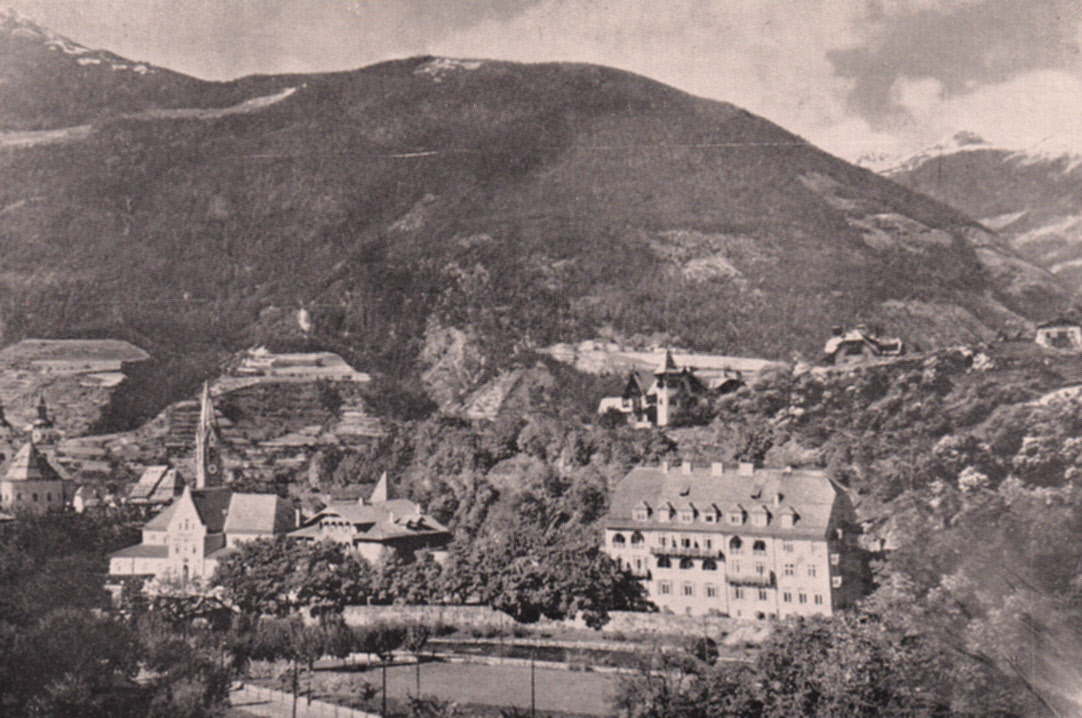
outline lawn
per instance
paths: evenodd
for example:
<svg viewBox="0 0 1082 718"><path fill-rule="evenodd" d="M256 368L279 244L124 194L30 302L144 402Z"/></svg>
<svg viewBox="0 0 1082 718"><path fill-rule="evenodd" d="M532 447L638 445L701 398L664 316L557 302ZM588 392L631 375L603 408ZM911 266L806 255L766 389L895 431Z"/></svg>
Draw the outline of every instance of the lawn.
<svg viewBox="0 0 1082 718"><path fill-rule="evenodd" d="M488 708L493 715L499 715L498 708L515 707L528 710L530 706L530 666L508 665L491 666L475 664L433 662L421 666L421 691L423 695L434 695L445 700L453 700L463 707ZM539 715L602 716L611 714L610 702L617 689L617 679L613 675L543 668L537 667L535 677L537 710ZM314 698L347 704L355 701L365 683L378 690L381 678L379 668L355 672L318 671L315 675ZM388 698L392 705L402 705L409 696L417 695L415 665L406 665L388 668ZM378 709L378 696L366 705L354 704L370 710Z"/></svg>

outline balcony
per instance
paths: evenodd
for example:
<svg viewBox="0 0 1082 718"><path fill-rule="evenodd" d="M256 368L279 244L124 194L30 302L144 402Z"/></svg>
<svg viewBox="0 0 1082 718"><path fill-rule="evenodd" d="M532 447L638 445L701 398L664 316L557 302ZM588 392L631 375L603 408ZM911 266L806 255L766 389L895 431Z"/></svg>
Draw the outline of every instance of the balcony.
<svg viewBox="0 0 1082 718"><path fill-rule="evenodd" d="M726 577L727 582L733 586L764 588L776 588L776 577L773 571L767 575L762 576L751 574L731 576Z"/></svg>
<svg viewBox="0 0 1082 718"><path fill-rule="evenodd" d="M694 547L666 546L662 547L654 546L650 546L650 553L655 556L666 556L686 558L699 558L724 559L724 555L722 549L706 549Z"/></svg>

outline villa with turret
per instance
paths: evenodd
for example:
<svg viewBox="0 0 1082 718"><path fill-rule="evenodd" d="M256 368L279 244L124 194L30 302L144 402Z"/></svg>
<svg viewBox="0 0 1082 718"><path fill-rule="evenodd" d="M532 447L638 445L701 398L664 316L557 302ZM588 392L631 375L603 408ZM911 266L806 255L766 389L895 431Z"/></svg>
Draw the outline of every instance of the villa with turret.
<svg viewBox="0 0 1082 718"><path fill-rule="evenodd" d="M688 365L678 369L671 352L666 351L653 375L653 382L647 385L635 371L630 372L624 391L620 396L603 398L599 404L598 414L603 415L612 412L626 415L630 425L638 427L658 426L663 427L670 425L678 415L699 397L709 392L708 388Z"/></svg>

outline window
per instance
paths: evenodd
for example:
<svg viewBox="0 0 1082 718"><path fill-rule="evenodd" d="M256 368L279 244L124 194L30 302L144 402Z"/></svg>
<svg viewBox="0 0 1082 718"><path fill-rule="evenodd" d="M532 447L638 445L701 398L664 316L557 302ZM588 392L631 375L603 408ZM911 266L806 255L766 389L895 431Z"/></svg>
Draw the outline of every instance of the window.
<svg viewBox="0 0 1082 718"><path fill-rule="evenodd" d="M707 598L717 598L717 587L712 584L707 584L705 588Z"/></svg>
<svg viewBox="0 0 1082 718"><path fill-rule="evenodd" d="M832 588L840 588L842 584L842 576L832 576Z"/></svg>
<svg viewBox="0 0 1082 718"><path fill-rule="evenodd" d="M710 539L705 539L705 547L708 551L712 549L712 540Z"/></svg>
<svg viewBox="0 0 1082 718"><path fill-rule="evenodd" d="M708 510L703 516L704 522L709 523L715 523L715 515L712 511Z"/></svg>
<svg viewBox="0 0 1082 718"><path fill-rule="evenodd" d="M758 597L760 601L764 601L768 600L768 592L763 589L758 589Z"/></svg>
<svg viewBox="0 0 1082 718"><path fill-rule="evenodd" d="M645 508L639 508L634 511L634 520L639 521L648 521L650 513L649 509Z"/></svg>
<svg viewBox="0 0 1082 718"><path fill-rule="evenodd" d="M730 564L732 567L732 572L735 573L740 573L740 565L739 561L735 561Z"/></svg>
<svg viewBox="0 0 1082 718"><path fill-rule="evenodd" d="M694 588L693 584L689 583L685 583L683 586L683 595L687 597L694 597Z"/></svg>
<svg viewBox="0 0 1082 718"><path fill-rule="evenodd" d="M679 565L680 569L690 569L694 568L694 561L690 558L681 558Z"/></svg>
<svg viewBox="0 0 1082 718"><path fill-rule="evenodd" d="M840 553L830 553L830 564L833 566L838 566L840 562Z"/></svg>
<svg viewBox="0 0 1082 718"><path fill-rule="evenodd" d="M659 584L659 593L662 595L667 595L671 594L671 584L666 581Z"/></svg>
<svg viewBox="0 0 1082 718"><path fill-rule="evenodd" d="M798 593L798 602L801 604L806 604L807 602L807 598L806 594L802 593Z"/></svg>
<svg viewBox="0 0 1082 718"><path fill-rule="evenodd" d="M793 553L794 549L793 542L789 541L782 541L782 547L783 551L787 553Z"/></svg>
<svg viewBox="0 0 1082 718"><path fill-rule="evenodd" d="M792 595L790 592L787 592L783 593L783 602L787 603L791 603L792 601Z"/></svg>
<svg viewBox="0 0 1082 718"><path fill-rule="evenodd" d="M728 520L730 524L735 525L741 525L744 520L744 515L742 510L731 510L728 514Z"/></svg>
<svg viewBox="0 0 1082 718"><path fill-rule="evenodd" d="M784 564L784 576L791 577L795 575L795 565L791 563Z"/></svg>
<svg viewBox="0 0 1082 718"><path fill-rule="evenodd" d="M755 567L756 575L763 576L765 572L765 565L761 563L756 563Z"/></svg>
<svg viewBox="0 0 1082 718"><path fill-rule="evenodd" d="M641 532L636 531L632 534L631 539L631 545L637 545L644 543L644 538Z"/></svg>
<svg viewBox="0 0 1082 718"><path fill-rule="evenodd" d="M822 595L818 594L814 594L814 604L817 605L823 605L823 599Z"/></svg>
<svg viewBox="0 0 1082 718"><path fill-rule="evenodd" d="M635 560L635 564L636 570L637 570L641 571L643 566L642 565L643 563L641 558L639 558Z"/></svg>
<svg viewBox="0 0 1082 718"><path fill-rule="evenodd" d="M753 551L760 553L765 553L766 549L765 541L761 540L756 540L753 545Z"/></svg>
<svg viewBox="0 0 1082 718"><path fill-rule="evenodd" d="M744 589L741 587L734 587L733 594L735 599L744 599Z"/></svg>
<svg viewBox="0 0 1082 718"><path fill-rule="evenodd" d="M615 533L612 538L612 544L621 546L625 544L626 540L624 536L620 533Z"/></svg>
<svg viewBox="0 0 1082 718"><path fill-rule="evenodd" d="M695 516L693 509L686 509L680 512L680 521L683 523L693 523Z"/></svg>
<svg viewBox="0 0 1082 718"><path fill-rule="evenodd" d="M739 553L742 549L743 543L739 536L734 536L729 543L730 548L733 553Z"/></svg>
<svg viewBox="0 0 1082 718"><path fill-rule="evenodd" d="M660 547L665 547L666 545L666 537L664 536L660 536L658 540L658 543Z"/></svg>
<svg viewBox="0 0 1082 718"><path fill-rule="evenodd" d="M812 577L812 578L816 577L816 564L809 564L807 568L808 577Z"/></svg>
<svg viewBox="0 0 1082 718"><path fill-rule="evenodd" d="M661 556L657 558L657 568L671 568L671 564L670 559L666 556Z"/></svg>
<svg viewBox="0 0 1082 718"><path fill-rule="evenodd" d="M717 570L717 565L715 560L707 558L703 560L702 569L708 571L713 571Z"/></svg>
<svg viewBox="0 0 1082 718"><path fill-rule="evenodd" d="M32 496L32 500L35 502L39 501L38 500L38 495L37 493L33 493Z"/></svg>
<svg viewBox="0 0 1082 718"><path fill-rule="evenodd" d="M768 511L762 507L758 507L757 509L753 510L752 519L753 524L758 527L764 527L768 525L770 516Z"/></svg>
<svg viewBox="0 0 1082 718"><path fill-rule="evenodd" d="M685 548L690 548L691 546L691 542L690 538L681 538L681 546Z"/></svg>

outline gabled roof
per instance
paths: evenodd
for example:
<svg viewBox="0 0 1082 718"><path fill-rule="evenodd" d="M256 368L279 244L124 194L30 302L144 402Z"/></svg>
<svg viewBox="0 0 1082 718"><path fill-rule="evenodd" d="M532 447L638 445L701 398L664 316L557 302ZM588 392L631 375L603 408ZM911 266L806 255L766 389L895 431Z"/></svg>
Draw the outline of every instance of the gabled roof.
<svg viewBox="0 0 1082 718"><path fill-rule="evenodd" d="M274 494L235 493L232 496L224 526L225 534L261 534L265 535L289 532L295 528L294 510L285 500Z"/></svg>
<svg viewBox="0 0 1082 718"><path fill-rule="evenodd" d="M701 530L724 533L737 533L748 536L777 534L798 537L824 537L829 528L835 506L842 502L848 503L848 495L822 472L797 470L791 471L757 469L752 476L742 476L734 471L716 477L708 470L694 471L689 475L655 466L644 466L632 470L614 488L606 524L614 528L630 528L644 525L632 519L633 510L644 502L656 506L674 502L690 501L697 506L723 506L726 512L761 507L771 511L795 511L801 519L791 528L784 528L776 521L766 527L742 526L738 528L722 524L703 524ZM779 492L785 496L785 506L776 508L751 497L761 487L761 497L775 497ZM690 483L689 496L681 497L679 492Z"/></svg>
<svg viewBox="0 0 1082 718"><path fill-rule="evenodd" d="M161 465L147 467L140 478L137 484L133 486L128 496L128 501L164 503L170 501L175 497L177 488L183 487L183 480L179 476L175 468Z"/></svg>
<svg viewBox="0 0 1082 718"><path fill-rule="evenodd" d="M4 474L4 480L11 481L59 481L63 479L43 455L39 452L33 442L26 442L9 463Z"/></svg>
<svg viewBox="0 0 1082 718"><path fill-rule="evenodd" d="M217 487L191 491L191 496L199 516L208 533L219 533L223 531L233 493L231 489L223 487Z"/></svg>
<svg viewBox="0 0 1082 718"><path fill-rule="evenodd" d="M380 541L413 536L449 533L447 529L434 519L422 513L419 506L411 501L403 499L393 499L376 505L361 504L356 502L333 502L305 522L304 526L290 534L299 537L310 537L317 534L314 529L324 517L332 516L341 518L353 524L357 532L356 540Z"/></svg>
<svg viewBox="0 0 1082 718"><path fill-rule="evenodd" d="M178 503L174 502L168 506L155 516L148 521L143 527L143 531L165 531L168 527L178 507Z"/></svg>

